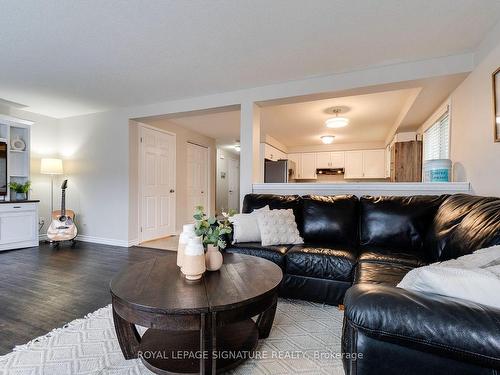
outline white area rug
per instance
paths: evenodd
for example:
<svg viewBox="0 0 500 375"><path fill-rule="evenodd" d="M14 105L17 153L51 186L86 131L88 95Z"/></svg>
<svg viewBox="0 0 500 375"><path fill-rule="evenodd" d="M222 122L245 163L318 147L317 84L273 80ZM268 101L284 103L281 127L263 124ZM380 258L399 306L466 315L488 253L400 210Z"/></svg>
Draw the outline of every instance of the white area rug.
<svg viewBox="0 0 500 375"><path fill-rule="evenodd" d="M28 375L109 374L123 375L152 374L142 364L140 360L124 360L116 338L110 305L88 315L83 319L76 320L24 345L16 347L14 351L0 358L0 375ZM260 340L257 349L261 359L251 359L232 371L233 374L326 374L340 375L344 374L341 361L339 357L343 314L335 307L301 301L280 299L274 323L269 339Z"/></svg>

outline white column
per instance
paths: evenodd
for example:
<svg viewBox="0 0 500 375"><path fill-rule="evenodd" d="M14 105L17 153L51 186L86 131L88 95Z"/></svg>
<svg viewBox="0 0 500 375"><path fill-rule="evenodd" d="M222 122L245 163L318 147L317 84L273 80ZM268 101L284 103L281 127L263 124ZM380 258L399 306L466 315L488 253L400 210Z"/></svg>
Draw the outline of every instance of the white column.
<svg viewBox="0 0 500 375"><path fill-rule="evenodd" d="M243 199L246 194L252 193L252 184L260 182L261 177L260 154L260 108L253 102L241 103L240 140L240 207L242 207Z"/></svg>

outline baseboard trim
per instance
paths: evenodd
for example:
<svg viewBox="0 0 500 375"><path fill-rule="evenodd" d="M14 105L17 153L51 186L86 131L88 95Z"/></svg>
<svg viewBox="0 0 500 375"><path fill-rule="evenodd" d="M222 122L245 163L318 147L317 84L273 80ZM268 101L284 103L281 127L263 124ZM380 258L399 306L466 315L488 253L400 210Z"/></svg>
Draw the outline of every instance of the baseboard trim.
<svg viewBox="0 0 500 375"><path fill-rule="evenodd" d="M106 238L83 235L78 235L76 238L77 241L87 242L107 245L124 247L128 247L137 246L139 243L138 239L131 240L129 241ZM48 239L46 234L39 234L39 241L45 241Z"/></svg>

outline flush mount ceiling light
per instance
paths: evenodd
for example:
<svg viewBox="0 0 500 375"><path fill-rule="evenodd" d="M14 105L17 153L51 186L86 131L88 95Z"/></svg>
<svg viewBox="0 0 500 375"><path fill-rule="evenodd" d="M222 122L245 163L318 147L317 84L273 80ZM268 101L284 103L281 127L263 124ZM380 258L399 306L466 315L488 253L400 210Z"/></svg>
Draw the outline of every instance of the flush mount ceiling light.
<svg viewBox="0 0 500 375"><path fill-rule="evenodd" d="M344 127L348 125L349 121L347 118L338 116L341 111L343 111L339 108L333 108L330 112L335 113L335 117L325 120L325 124L327 128L340 128Z"/></svg>
<svg viewBox="0 0 500 375"><path fill-rule="evenodd" d="M320 137L323 143L326 144L332 144L334 140L335 137L331 135L325 135Z"/></svg>
<svg viewBox="0 0 500 375"><path fill-rule="evenodd" d="M237 144L233 146L236 151L239 152L240 152L241 148L240 149L240 144Z"/></svg>

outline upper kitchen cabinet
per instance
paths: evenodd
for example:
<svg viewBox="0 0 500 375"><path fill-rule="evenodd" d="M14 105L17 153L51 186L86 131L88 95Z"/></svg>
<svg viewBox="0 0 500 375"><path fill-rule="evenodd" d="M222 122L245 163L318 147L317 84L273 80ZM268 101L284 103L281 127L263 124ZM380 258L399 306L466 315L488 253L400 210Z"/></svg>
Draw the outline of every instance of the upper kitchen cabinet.
<svg viewBox="0 0 500 375"><path fill-rule="evenodd" d="M264 158L269 160L276 161L282 159L286 159L287 155L283 152L272 146L266 143L263 144L264 154Z"/></svg>
<svg viewBox="0 0 500 375"><path fill-rule="evenodd" d="M296 153L294 154L288 154L288 159L294 161L296 165L296 172L295 179L317 179L316 170L317 166L316 165L316 153Z"/></svg>
<svg viewBox="0 0 500 375"><path fill-rule="evenodd" d="M385 178L386 163L385 158L385 152L384 148L379 150L371 150L349 151L345 152L345 172L344 179L372 179Z"/></svg>
<svg viewBox="0 0 500 375"><path fill-rule="evenodd" d="M316 169L344 168L344 152L338 151L340 152L320 152L316 153Z"/></svg>

